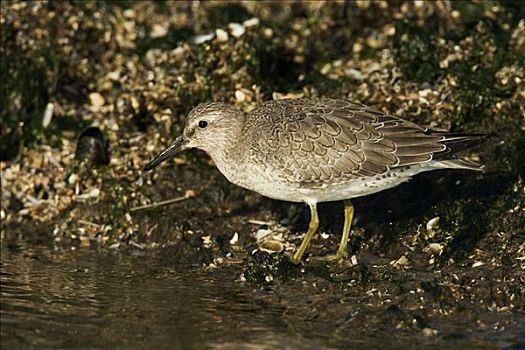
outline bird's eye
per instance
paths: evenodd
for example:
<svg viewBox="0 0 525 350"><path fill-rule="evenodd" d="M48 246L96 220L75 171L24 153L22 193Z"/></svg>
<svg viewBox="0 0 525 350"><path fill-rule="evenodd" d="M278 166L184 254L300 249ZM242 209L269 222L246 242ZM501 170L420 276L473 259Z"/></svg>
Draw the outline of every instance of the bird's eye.
<svg viewBox="0 0 525 350"><path fill-rule="evenodd" d="M201 128L203 128L207 127L208 123L207 121L203 120L202 120L198 122L198 126Z"/></svg>

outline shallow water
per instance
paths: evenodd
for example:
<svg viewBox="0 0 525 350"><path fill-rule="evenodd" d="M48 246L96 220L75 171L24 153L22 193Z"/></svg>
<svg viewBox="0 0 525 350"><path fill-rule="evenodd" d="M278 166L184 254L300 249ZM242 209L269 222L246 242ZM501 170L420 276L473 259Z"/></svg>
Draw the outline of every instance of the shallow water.
<svg viewBox="0 0 525 350"><path fill-rule="evenodd" d="M334 309L334 319L299 317L312 311L301 306L310 298L306 304L315 305L319 300L334 299L333 306L340 302L332 293L320 290L318 295L310 295L301 289L301 283L287 286L280 296L272 287L254 287L238 282L240 268L221 268L211 271L189 266L173 266L167 257L140 256L80 251L53 251L45 249L27 249L16 251L3 249L1 271L1 349L45 348L50 349L104 349L108 348L189 349L263 349L276 348L299 349L359 348L366 344L366 348L410 348L424 346L439 348L464 348L465 344L474 345L471 339L456 336L449 339L424 337L422 333L386 336L393 331L386 327L371 335L365 331L363 337L340 334L344 330ZM503 347L512 344L505 341L490 341L486 339L477 343L477 348Z"/></svg>
<svg viewBox="0 0 525 350"><path fill-rule="evenodd" d="M2 254L1 327L2 349L27 348L184 348L248 348L261 345L270 346L284 344L289 347L315 346L316 342L303 339L300 334L294 334L282 320L283 308L250 301L244 293L245 287L235 280L238 276L206 273L200 268L185 266L170 266L153 257L137 257L106 254L102 255L92 252L55 253L43 250L16 252L4 250Z"/></svg>

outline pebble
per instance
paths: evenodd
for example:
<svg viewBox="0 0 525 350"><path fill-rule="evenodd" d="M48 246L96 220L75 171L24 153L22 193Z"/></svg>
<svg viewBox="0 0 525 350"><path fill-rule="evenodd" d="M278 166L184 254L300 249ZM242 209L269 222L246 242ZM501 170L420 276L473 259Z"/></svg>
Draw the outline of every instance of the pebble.
<svg viewBox="0 0 525 350"><path fill-rule="evenodd" d="M99 93L97 92L93 92L89 94L89 96L90 104L95 107L100 107L104 105L105 104L105 100L103 96Z"/></svg>
<svg viewBox="0 0 525 350"><path fill-rule="evenodd" d="M169 27L168 23L167 22L163 24L154 24L151 31L150 36L152 38L157 38L162 37L167 35Z"/></svg>
<svg viewBox="0 0 525 350"><path fill-rule="evenodd" d="M246 97L245 93L240 90L237 90L235 93L236 100L239 102L244 102L246 98Z"/></svg>
<svg viewBox="0 0 525 350"><path fill-rule="evenodd" d="M242 24L245 28L247 28L259 25L260 22L258 18L255 17L244 21Z"/></svg>
<svg viewBox="0 0 525 350"><path fill-rule="evenodd" d="M206 236L202 236L201 238L203 242L203 246L206 248L210 248L212 245L212 240L210 235Z"/></svg>
<svg viewBox="0 0 525 350"><path fill-rule="evenodd" d="M216 37L219 42L224 42L228 40L228 33L225 31L221 29L217 29L215 32Z"/></svg>
<svg viewBox="0 0 525 350"><path fill-rule="evenodd" d="M392 266L399 269L407 265L409 261L407 257L404 255L397 260L392 262L391 261Z"/></svg>
<svg viewBox="0 0 525 350"><path fill-rule="evenodd" d="M485 265L486 264L480 261L477 261L473 263L471 267L473 267L473 268Z"/></svg>
<svg viewBox="0 0 525 350"><path fill-rule="evenodd" d="M430 250L433 255L441 255L442 251L443 251L443 247L441 244L437 243L430 243L428 246Z"/></svg>
<svg viewBox="0 0 525 350"><path fill-rule="evenodd" d="M78 182L80 178L78 174L76 174L74 173L70 175L68 179L68 183L71 185L73 185L77 183Z"/></svg>
<svg viewBox="0 0 525 350"><path fill-rule="evenodd" d="M259 229L255 234L255 238L257 241L261 241L264 238L272 233L272 231L268 229Z"/></svg>
<svg viewBox="0 0 525 350"><path fill-rule="evenodd" d="M200 35L192 36L194 37L190 38L190 42L191 42L198 45L213 39L214 35L215 34L211 33L209 34Z"/></svg>
<svg viewBox="0 0 525 350"><path fill-rule="evenodd" d="M352 255L350 259L351 265L354 266L358 265L357 255L356 257L356 255Z"/></svg>
<svg viewBox="0 0 525 350"><path fill-rule="evenodd" d="M428 232L432 232L436 231L439 227L439 225L440 217L435 217L431 219L426 223L426 229Z"/></svg>
<svg viewBox="0 0 525 350"><path fill-rule="evenodd" d="M237 244L239 237L238 233L236 231L233 236L230 240L230 242L229 240L230 245L234 245Z"/></svg>
<svg viewBox="0 0 525 350"><path fill-rule="evenodd" d="M238 23L230 23L228 26L230 30L232 35L237 38L241 37L245 32L245 27L242 25Z"/></svg>
<svg viewBox="0 0 525 350"><path fill-rule="evenodd" d="M428 328L423 328L422 333L423 331L423 335L427 337L434 336L438 334L438 331L434 329L430 328L426 327Z"/></svg>

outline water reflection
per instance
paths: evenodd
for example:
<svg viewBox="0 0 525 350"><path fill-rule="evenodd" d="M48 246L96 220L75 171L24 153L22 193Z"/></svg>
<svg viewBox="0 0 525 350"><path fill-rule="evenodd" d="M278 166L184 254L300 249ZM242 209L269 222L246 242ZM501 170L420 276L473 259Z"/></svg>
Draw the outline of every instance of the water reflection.
<svg viewBox="0 0 525 350"><path fill-rule="evenodd" d="M115 254L99 255L93 252L54 253L46 250L29 250L18 253L2 250L1 335L3 348L33 347L68 348L146 347L151 348L265 348L274 345L290 347L316 347L315 343L302 339L288 332L282 316L283 310L278 304L272 305L251 301L243 292L244 287L235 281L237 276L229 274L214 276L199 269L183 266L174 267L163 265L153 258L122 256Z"/></svg>
<svg viewBox="0 0 525 350"><path fill-rule="evenodd" d="M386 348L410 348L414 345L452 349L495 347L503 348L522 343L518 335L525 321L519 314L484 313L477 316L487 324L501 325L501 330L484 331L468 318L459 324L454 316L445 320L424 316L440 333L433 337L424 336L420 326L410 324L413 310L394 309L388 295L380 297L367 294L368 286L361 290L321 279L311 273L292 282L267 288L248 286L236 281L240 272L240 267L222 267L211 272L199 268L173 264L167 256L136 256L88 251L54 251L33 248L20 251L3 249L1 257L1 349L41 348L116 349L275 349ZM405 329L399 329L399 324L405 324Z"/></svg>

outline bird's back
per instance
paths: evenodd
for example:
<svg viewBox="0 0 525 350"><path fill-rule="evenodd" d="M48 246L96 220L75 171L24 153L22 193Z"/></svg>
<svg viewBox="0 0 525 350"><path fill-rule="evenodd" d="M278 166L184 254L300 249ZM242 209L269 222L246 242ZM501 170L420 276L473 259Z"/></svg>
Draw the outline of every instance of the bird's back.
<svg viewBox="0 0 525 350"><path fill-rule="evenodd" d="M455 157L454 153L459 150L481 142L486 137L476 134L461 134L432 131L418 125L367 107L361 104L344 100L324 99L284 99L263 103L247 114L243 132L243 140L249 154L247 161L265 167L264 171L275 181L306 188L323 188L360 179L374 178L385 176L390 172L410 168L424 171L440 168L458 168L480 170L480 165Z"/></svg>

